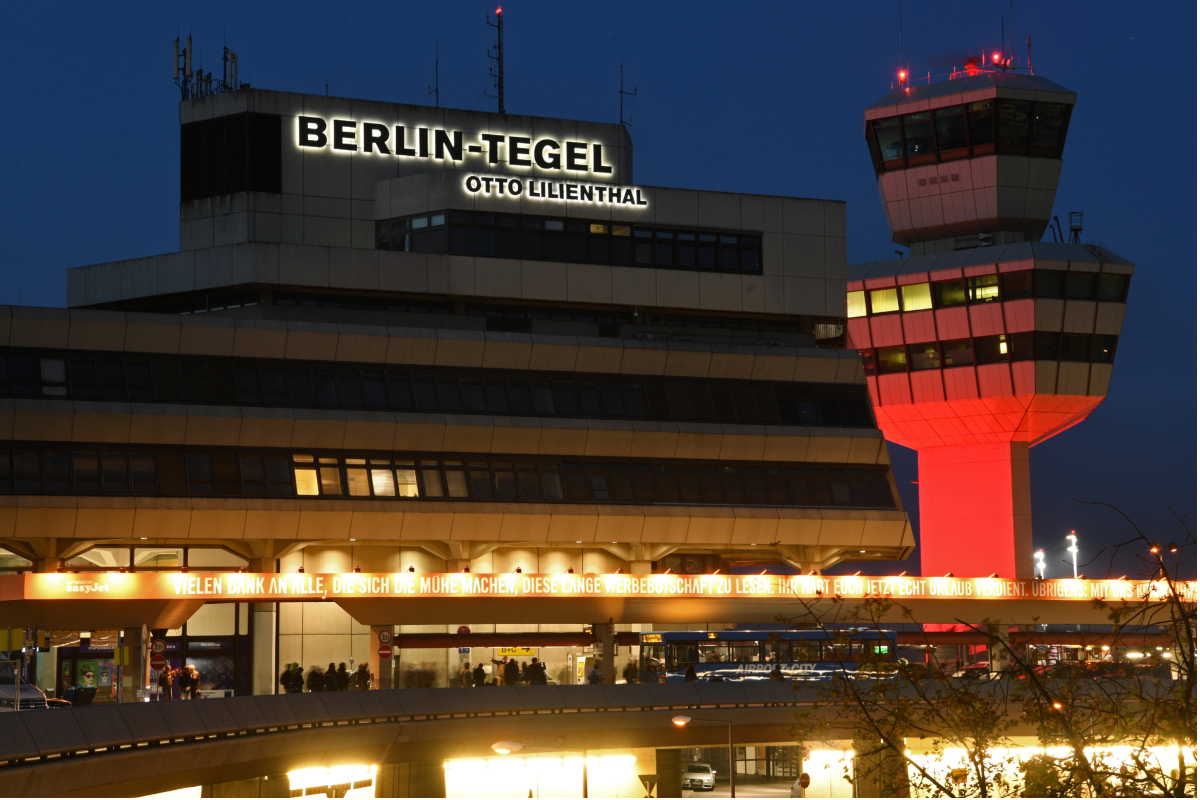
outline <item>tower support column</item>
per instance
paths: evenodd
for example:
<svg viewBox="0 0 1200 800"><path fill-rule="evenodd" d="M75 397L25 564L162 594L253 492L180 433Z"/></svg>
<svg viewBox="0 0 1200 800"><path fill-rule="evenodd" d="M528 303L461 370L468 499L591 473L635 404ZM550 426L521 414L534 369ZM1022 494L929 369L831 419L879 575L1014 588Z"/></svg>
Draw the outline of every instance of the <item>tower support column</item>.
<svg viewBox="0 0 1200 800"><path fill-rule="evenodd" d="M922 448L918 452L921 564L923 576L940 576L952 571L960 577L980 577L995 573L1004 578L1033 578L1032 529L1028 443L1004 442L984 444Z"/></svg>

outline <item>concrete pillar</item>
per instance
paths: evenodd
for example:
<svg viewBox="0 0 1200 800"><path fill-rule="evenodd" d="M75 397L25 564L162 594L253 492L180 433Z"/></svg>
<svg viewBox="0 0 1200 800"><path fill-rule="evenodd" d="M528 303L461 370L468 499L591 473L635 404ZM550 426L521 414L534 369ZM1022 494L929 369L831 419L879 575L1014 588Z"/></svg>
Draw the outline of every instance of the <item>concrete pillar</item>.
<svg viewBox="0 0 1200 800"><path fill-rule="evenodd" d="M60 558L47 557L45 558L36 558L32 560L33 571L37 573L45 573L54 572L63 567L65 560Z"/></svg>
<svg viewBox="0 0 1200 800"><path fill-rule="evenodd" d="M907 771L907 766L903 758L892 749L880 750L881 742L877 739L856 739L852 742L855 754L853 767L856 797L872 798L887 797L910 797L910 788Z"/></svg>
<svg viewBox="0 0 1200 800"><path fill-rule="evenodd" d="M648 561L634 561L630 563L630 574L652 574L652 562Z"/></svg>
<svg viewBox="0 0 1200 800"><path fill-rule="evenodd" d="M391 642L385 645L380 640L380 633L386 631L389 635L393 633L394 626L371 626L369 661L370 672L376 677L378 688L383 689L392 689L393 657L381 658L379 653L380 647L394 648Z"/></svg>
<svg viewBox="0 0 1200 800"><path fill-rule="evenodd" d="M677 798L682 797L682 751L678 749L656 749L655 754L657 781L657 797L662 798L672 797Z"/></svg>
<svg viewBox="0 0 1200 800"><path fill-rule="evenodd" d="M277 678L282 672L282 668L277 662L277 624L276 603L255 603L251 605L252 623L252 694L257 695L274 694L282 691Z"/></svg>
<svg viewBox="0 0 1200 800"><path fill-rule="evenodd" d="M1006 672L1011 666L1010 654L1006 645L1009 643L1009 631L1007 625L988 625L989 637L997 637L993 639L989 638L989 667L993 677L998 677L998 673Z"/></svg>
<svg viewBox="0 0 1200 800"><path fill-rule="evenodd" d="M1028 444L1012 442L1004 443L922 448L918 452L920 492L921 568L926 577L955 573L956 577L982 577L996 572L1001 578L1029 578L1033 577L1032 525ZM965 538L962 533L968 530L972 534Z"/></svg>
<svg viewBox="0 0 1200 800"><path fill-rule="evenodd" d="M602 623L593 623L592 627L596 643L602 645L602 651L595 656L595 665L603 675L605 683L614 683L616 679L615 662L615 634L614 627L610 620Z"/></svg>
<svg viewBox="0 0 1200 800"><path fill-rule="evenodd" d="M407 797L446 798L445 768L442 760L413 762L408 764L409 779Z"/></svg>

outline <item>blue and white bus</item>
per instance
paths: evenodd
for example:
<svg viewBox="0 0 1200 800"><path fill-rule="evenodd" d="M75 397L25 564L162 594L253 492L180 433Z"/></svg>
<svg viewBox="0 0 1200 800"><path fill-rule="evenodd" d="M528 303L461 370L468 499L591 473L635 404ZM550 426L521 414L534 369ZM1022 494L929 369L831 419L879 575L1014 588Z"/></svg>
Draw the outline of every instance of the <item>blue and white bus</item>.
<svg viewBox="0 0 1200 800"><path fill-rule="evenodd" d="M694 667L698 681L706 682L718 677L724 681L745 681L768 680L777 666L786 680L824 680L844 671L857 673L863 660L892 662L896 660L897 637L894 631L865 630L828 632L819 630L795 631L695 631L642 633L640 637L641 652L640 679L644 682L683 682L689 665Z"/></svg>

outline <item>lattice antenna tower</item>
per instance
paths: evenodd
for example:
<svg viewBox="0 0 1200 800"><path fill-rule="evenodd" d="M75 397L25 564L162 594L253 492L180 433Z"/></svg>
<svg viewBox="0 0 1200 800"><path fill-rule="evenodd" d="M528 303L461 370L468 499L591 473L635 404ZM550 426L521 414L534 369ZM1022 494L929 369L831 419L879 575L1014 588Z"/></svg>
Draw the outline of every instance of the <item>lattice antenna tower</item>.
<svg viewBox="0 0 1200 800"><path fill-rule="evenodd" d="M632 106L636 100L637 90L637 85L631 93L624 90L624 81L623 76L624 74L623 61L620 70L620 92L619 97L620 101L619 118L619 124L627 127L632 125L632 115L626 120L625 113L625 109ZM626 97L634 98L626 102Z"/></svg>
<svg viewBox="0 0 1200 800"><path fill-rule="evenodd" d="M435 80L428 93L435 96L435 107L440 107L440 94L439 71L440 49L440 40L435 40Z"/></svg>
<svg viewBox="0 0 1200 800"><path fill-rule="evenodd" d="M498 113L505 114L504 91L504 32L502 7L498 6L496 10L497 23L492 23L490 15L487 16L487 24L497 29L497 37L495 47L489 47L488 56L493 63L489 70L489 74L493 80L496 94L491 95L484 92L485 96L497 98L498 102Z"/></svg>

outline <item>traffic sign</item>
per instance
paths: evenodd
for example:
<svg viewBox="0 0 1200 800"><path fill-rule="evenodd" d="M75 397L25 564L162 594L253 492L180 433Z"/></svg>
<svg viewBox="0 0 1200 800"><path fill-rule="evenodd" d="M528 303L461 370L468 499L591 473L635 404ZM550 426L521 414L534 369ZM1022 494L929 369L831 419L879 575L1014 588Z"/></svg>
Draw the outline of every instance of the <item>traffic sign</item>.
<svg viewBox="0 0 1200 800"><path fill-rule="evenodd" d="M393 635L391 631L387 630L380 630L378 636L379 640L381 644L390 644L393 639Z"/></svg>
<svg viewBox="0 0 1200 800"><path fill-rule="evenodd" d="M799 781L802 788L807 789L811 782L810 776L806 771L800 775Z"/></svg>
<svg viewBox="0 0 1200 800"><path fill-rule="evenodd" d="M472 632L468 626L463 625L458 628L457 633L460 634L469 634Z"/></svg>
<svg viewBox="0 0 1200 800"><path fill-rule="evenodd" d="M154 654L150 660L150 667L154 670L160 672L166 670L169 665L165 656L161 654Z"/></svg>
<svg viewBox="0 0 1200 800"><path fill-rule="evenodd" d="M161 639L153 639L150 644L150 649L151 653L157 655L165 653L167 649L167 643Z"/></svg>
<svg viewBox="0 0 1200 800"><path fill-rule="evenodd" d="M385 645L381 644L378 649L378 655L380 659L390 659L392 655L392 649L391 645Z"/></svg>

